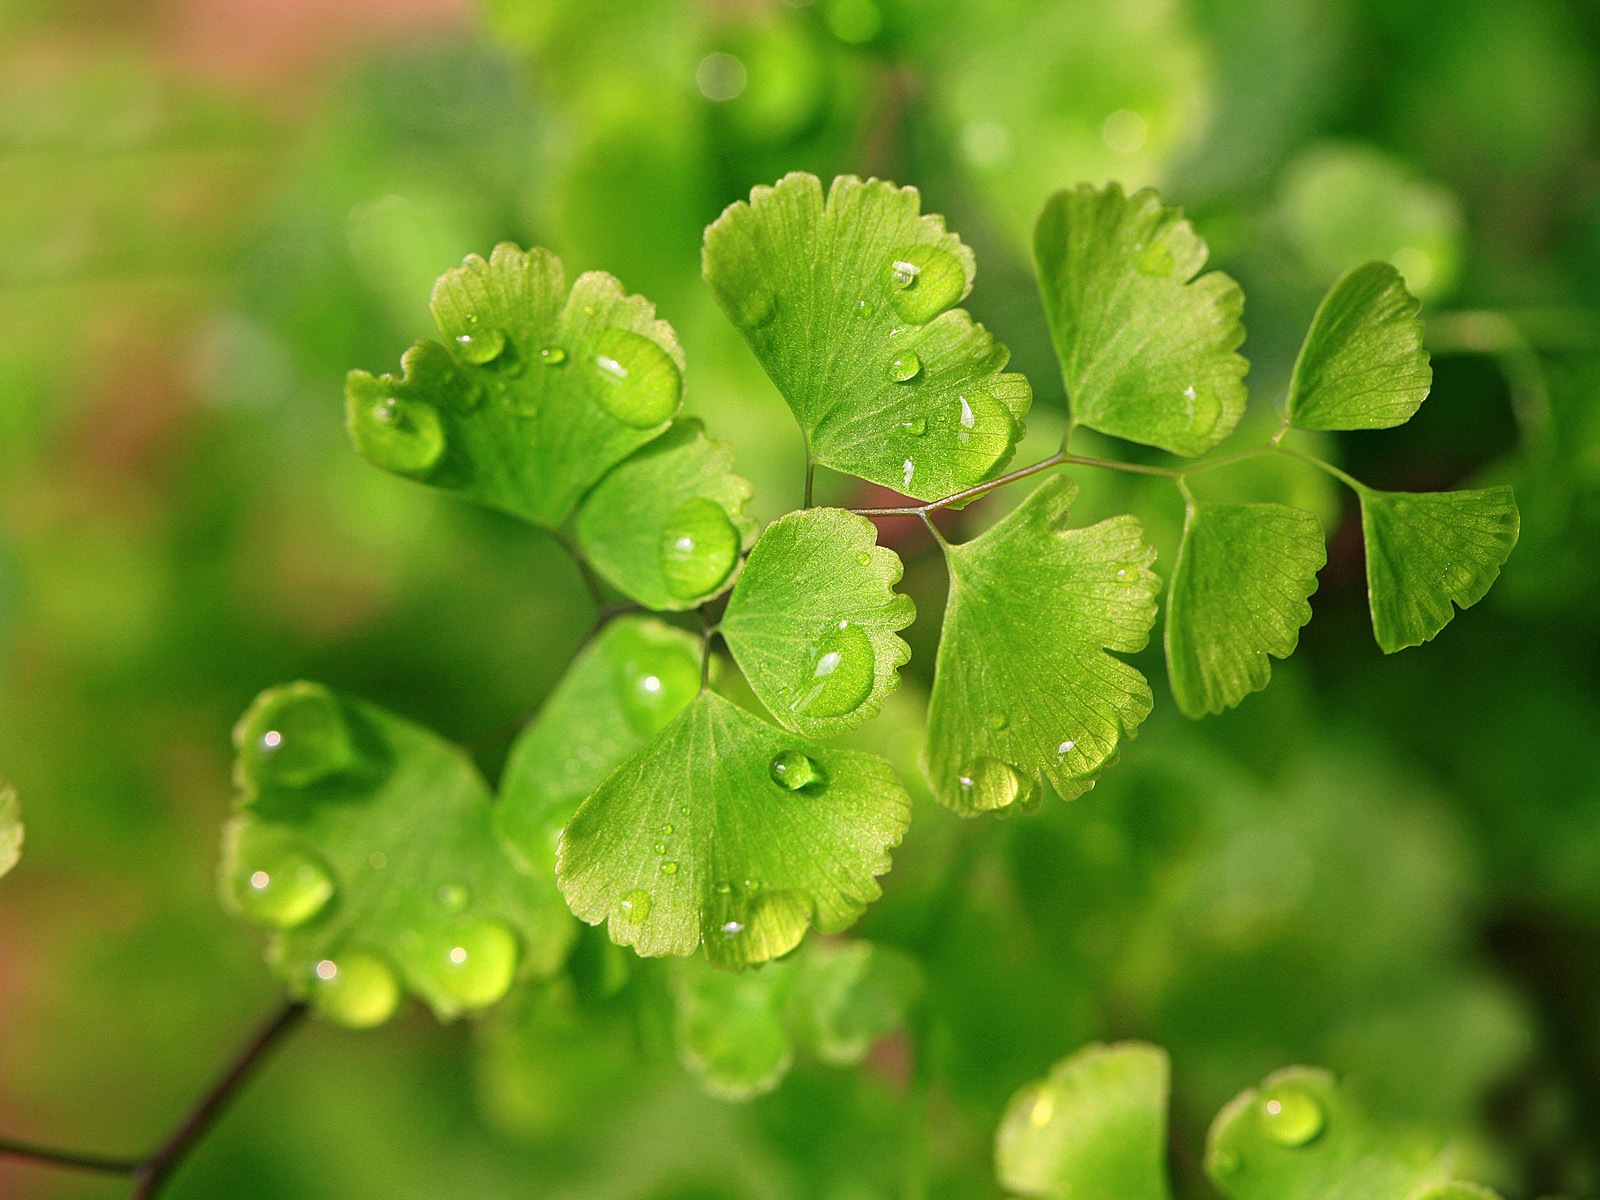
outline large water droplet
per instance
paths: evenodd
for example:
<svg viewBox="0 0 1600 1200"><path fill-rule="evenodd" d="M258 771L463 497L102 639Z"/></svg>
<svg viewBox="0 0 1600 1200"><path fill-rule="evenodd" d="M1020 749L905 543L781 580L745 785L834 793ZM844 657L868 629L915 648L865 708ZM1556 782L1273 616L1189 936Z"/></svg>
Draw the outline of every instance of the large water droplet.
<svg viewBox="0 0 1600 1200"><path fill-rule="evenodd" d="M471 363L481 365L491 362L505 350L506 338L504 332L495 328L485 328L469 333L461 334L455 337L455 343L462 357Z"/></svg>
<svg viewBox="0 0 1600 1200"><path fill-rule="evenodd" d="M322 911L336 889L331 874L321 860L292 836L261 823L247 822L239 831L227 875L228 891L243 917L253 923L271 928L286 929L302 925Z"/></svg>
<svg viewBox="0 0 1600 1200"><path fill-rule="evenodd" d="M654 341L629 331L612 329L602 334L595 344L592 375L596 399L603 408L622 423L637 428L649 428L668 420L677 409L681 394L681 377L677 366L670 355Z"/></svg>
<svg viewBox="0 0 1600 1200"><path fill-rule="evenodd" d="M1164 241L1157 240L1152 242L1136 253L1135 260L1136 269L1146 274L1156 276L1170 275L1175 267L1175 260L1171 251Z"/></svg>
<svg viewBox="0 0 1600 1200"><path fill-rule="evenodd" d="M1016 428L1009 409L987 391L972 391L959 396L957 402L955 440L956 479L965 487L982 480L1009 452L1015 440Z"/></svg>
<svg viewBox="0 0 1600 1200"><path fill-rule="evenodd" d="M1192 384L1185 387L1182 394L1186 419L1193 425L1202 430L1214 428L1221 415L1221 405L1212 389L1206 386Z"/></svg>
<svg viewBox="0 0 1600 1200"><path fill-rule="evenodd" d="M380 957L364 951L350 950L315 963L309 988L311 1002L319 1013L332 1022L352 1029L367 1029L383 1024L393 1015L402 996L396 974Z"/></svg>
<svg viewBox="0 0 1600 1200"><path fill-rule="evenodd" d="M740 536L722 506L705 497L695 497L680 505L667 520L662 529L659 546L660 569L667 590L680 599L693 599L713 592L729 575L739 556Z"/></svg>
<svg viewBox="0 0 1600 1200"><path fill-rule="evenodd" d="M1291 1148L1305 1145L1315 1139L1323 1130L1327 1118L1319 1101L1299 1084L1283 1083L1270 1088L1262 1096L1259 1104L1260 1124L1266 1135L1279 1144Z"/></svg>
<svg viewBox="0 0 1600 1200"><path fill-rule="evenodd" d="M893 257L888 272L891 303L902 318L914 324L926 323L959 301L966 288L966 272L960 261L953 255L937 247L922 245L905 249Z"/></svg>
<svg viewBox="0 0 1600 1200"><path fill-rule="evenodd" d="M981 757L957 777L964 807L979 811L989 811L1004 808L1014 803L1025 790L1023 777L1009 764L991 757Z"/></svg>
<svg viewBox="0 0 1600 1200"><path fill-rule="evenodd" d="M769 765L769 773L774 782L789 791L797 791L804 789L819 791L826 786L826 774L821 765L804 753L797 750L787 750L781 752L772 759Z"/></svg>
<svg viewBox="0 0 1600 1200"><path fill-rule="evenodd" d="M275 689L247 713L235 735L244 772L260 784L294 788L309 787L353 766L356 752L342 707L332 692L318 683L298 682Z"/></svg>
<svg viewBox="0 0 1600 1200"><path fill-rule="evenodd" d="M399 474L416 477L428 474L444 455L446 448L445 431L437 410L429 404L416 400L387 396L356 404L351 407L351 433L363 455L375 465Z"/></svg>
<svg viewBox="0 0 1600 1200"><path fill-rule="evenodd" d="M504 996L513 982L519 957L519 945L514 933L502 922L487 917L461 921L425 940L422 952L422 969L450 1002L462 1010L477 1010L494 1003Z"/></svg>
<svg viewBox="0 0 1600 1200"><path fill-rule="evenodd" d="M701 681L701 664L684 650L674 646L650 646L647 652L629 657L617 665L616 679L621 706L631 726L642 736L650 737L664 729L699 692Z"/></svg>
<svg viewBox="0 0 1600 1200"><path fill-rule="evenodd" d="M856 710L870 695L875 675L875 656L871 642L866 633L855 623L844 622L833 627L818 641L815 655L798 689L798 697L791 708L808 716L821 718L845 715Z"/></svg>
<svg viewBox="0 0 1600 1200"><path fill-rule="evenodd" d="M650 894L643 889L635 889L625 893L618 905L618 912L622 919L636 922L645 920L651 911L652 901Z"/></svg>
<svg viewBox="0 0 1600 1200"><path fill-rule="evenodd" d="M916 352L908 349L891 358L886 370L887 377L894 382L906 383L916 377L922 366L920 358Z"/></svg>

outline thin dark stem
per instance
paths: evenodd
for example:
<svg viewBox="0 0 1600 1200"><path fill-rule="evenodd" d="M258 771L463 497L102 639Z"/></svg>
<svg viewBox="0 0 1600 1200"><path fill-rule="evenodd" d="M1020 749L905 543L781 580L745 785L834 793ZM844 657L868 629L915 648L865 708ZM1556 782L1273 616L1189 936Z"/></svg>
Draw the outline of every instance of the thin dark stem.
<svg viewBox="0 0 1600 1200"><path fill-rule="evenodd" d="M851 509L854 514L867 516L913 515L923 516L955 504L980 497L1008 484L1074 460L1060 452L1041 461L986 482L931 502L912 506Z"/></svg>
<svg viewBox="0 0 1600 1200"><path fill-rule="evenodd" d="M701 605L697 611L701 622L702 636L701 691L709 690L710 682L712 651L712 638L716 630L710 618L705 605Z"/></svg>
<svg viewBox="0 0 1600 1200"><path fill-rule="evenodd" d="M581 550L566 537L558 532L553 535L574 563L597 610L603 613L611 606L607 597L601 582Z"/></svg>
<svg viewBox="0 0 1600 1200"><path fill-rule="evenodd" d="M129 1175L140 1166L139 1160L112 1157L47 1148L8 1139L0 1139L0 1157L16 1158L40 1164L120 1175Z"/></svg>
<svg viewBox="0 0 1600 1200"><path fill-rule="evenodd" d="M810 457L808 452L806 465L802 507L808 509L812 506L814 483L815 462Z"/></svg>
<svg viewBox="0 0 1600 1200"><path fill-rule="evenodd" d="M134 1185L130 1200L148 1200L158 1195L171 1175L191 1150L210 1130L250 1076L274 1047L304 1020L308 1010L303 1003L291 1002L283 1007L251 1040L229 1067L167 1139L143 1162L131 1171Z"/></svg>
<svg viewBox="0 0 1600 1200"><path fill-rule="evenodd" d="M1086 466L1112 470L1128 473L1177 479L1183 472L1179 469L1084 456L1063 455L1061 460L1064 465Z"/></svg>

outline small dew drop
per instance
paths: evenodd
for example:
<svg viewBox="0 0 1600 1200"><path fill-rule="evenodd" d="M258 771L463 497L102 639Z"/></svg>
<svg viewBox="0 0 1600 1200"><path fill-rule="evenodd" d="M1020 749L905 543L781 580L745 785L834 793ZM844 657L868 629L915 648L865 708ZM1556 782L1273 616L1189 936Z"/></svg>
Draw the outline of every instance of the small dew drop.
<svg viewBox="0 0 1600 1200"><path fill-rule="evenodd" d="M658 854L664 854L666 851L665 843L661 841L657 841L654 845L653 849Z"/></svg>
<svg viewBox="0 0 1600 1200"><path fill-rule="evenodd" d="M421 952L427 975L438 990L452 1004L463 1010L481 1009L499 1000L511 988L520 954L520 945L509 927L497 920L482 918L461 921L426 941Z"/></svg>
<svg viewBox="0 0 1600 1200"><path fill-rule="evenodd" d="M674 830L674 825L670 823L663 824L662 831L663 836L669 836L673 834Z"/></svg>
<svg viewBox="0 0 1600 1200"><path fill-rule="evenodd" d="M290 929L307 923L325 908L336 889L331 873L318 857L294 838L265 826L250 824L240 831L233 853L236 859L226 875L229 893L240 914L249 922L272 929Z"/></svg>
<svg viewBox="0 0 1600 1200"><path fill-rule="evenodd" d="M869 319L874 316L878 308L871 300L863 299L858 302L857 311L858 317L862 319Z"/></svg>
<svg viewBox="0 0 1600 1200"><path fill-rule="evenodd" d="M869 551L863 550L857 553L855 557L858 565L865 567L870 566L872 562L872 557Z"/></svg>
<svg viewBox="0 0 1600 1200"><path fill-rule="evenodd" d="M678 869L678 865L676 861L669 860L660 863L660 873L667 875L672 875L676 873Z"/></svg>
<svg viewBox="0 0 1600 1200"><path fill-rule="evenodd" d="M791 792L807 789L819 792L826 784L826 774L821 765L799 750L786 750L775 756L769 764L769 775L776 784Z"/></svg>
<svg viewBox="0 0 1600 1200"><path fill-rule="evenodd" d="M373 406L371 413L373 419L383 425L393 425L398 421L400 413L398 402L392 396L381 400Z"/></svg>
<svg viewBox="0 0 1600 1200"><path fill-rule="evenodd" d="M557 345L541 349L539 355L542 362L550 366L558 366L564 364L568 358L565 350Z"/></svg>
<svg viewBox="0 0 1600 1200"><path fill-rule="evenodd" d="M979 757L972 766L958 776L963 806L978 811L990 811L1007 807L1017 801L1025 790L1023 778L1010 764L991 757Z"/></svg>
<svg viewBox="0 0 1600 1200"><path fill-rule="evenodd" d="M901 428L907 431L913 436L920 437L926 434L927 428L927 421L925 417L919 416L901 423Z"/></svg>
<svg viewBox="0 0 1600 1200"><path fill-rule="evenodd" d="M369 953L352 950L339 953L338 958L321 960L315 964L310 999L318 1012L333 1023L352 1029L366 1029L381 1025L391 1017L399 1005L401 990L395 974L383 960Z"/></svg>
<svg viewBox="0 0 1600 1200"><path fill-rule="evenodd" d="M479 365L487 364L500 356L506 346L506 336L500 329L486 328L477 332L458 335L455 340L462 357L471 363Z"/></svg>
<svg viewBox="0 0 1600 1200"><path fill-rule="evenodd" d="M737 921L728 921L722 927L722 933L726 936L731 937L744 931L744 925Z"/></svg>
<svg viewBox="0 0 1600 1200"><path fill-rule="evenodd" d="M1319 1101L1299 1085L1285 1082L1271 1089L1263 1095L1259 1109L1262 1128L1271 1139L1281 1145L1292 1148L1303 1146L1317 1138L1325 1128L1326 1116Z"/></svg>
<svg viewBox="0 0 1600 1200"><path fill-rule="evenodd" d="M922 368L920 357L912 350L906 350L890 360L887 369L887 376L892 382L908 383L919 374Z"/></svg>
<svg viewBox="0 0 1600 1200"><path fill-rule="evenodd" d="M1007 716L1003 713L995 712L988 715L986 719L986 723L989 729L995 731L1000 731L1005 729L1009 723Z"/></svg>
<svg viewBox="0 0 1600 1200"><path fill-rule="evenodd" d="M634 921L642 921L648 917L652 906L652 900L649 892L637 888L625 894L619 904L619 910L623 918Z"/></svg>
<svg viewBox="0 0 1600 1200"><path fill-rule="evenodd" d="M889 280L892 286L898 289L908 288L915 284L921 272L921 267L918 263L905 259L895 259L890 263Z"/></svg>
<svg viewBox="0 0 1600 1200"><path fill-rule="evenodd" d="M338 973L337 964L331 960L323 959L316 964L315 971L318 978L325 981L334 979Z"/></svg>

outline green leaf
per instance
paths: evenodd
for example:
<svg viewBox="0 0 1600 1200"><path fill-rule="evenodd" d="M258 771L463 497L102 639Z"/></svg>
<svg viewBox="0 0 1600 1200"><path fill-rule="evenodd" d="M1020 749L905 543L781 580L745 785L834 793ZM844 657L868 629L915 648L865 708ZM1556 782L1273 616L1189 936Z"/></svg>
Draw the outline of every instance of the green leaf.
<svg viewBox="0 0 1600 1200"><path fill-rule="evenodd" d="M997 474L1013 453L1032 394L1025 377L1002 373L1010 353L956 305L969 293L975 272L973 255L936 215L921 216L919 192L878 180L837 177L825 200L819 179L796 172L730 206L706 231L703 273L718 301L743 333L803 429L813 461L926 500L944 497Z"/></svg>
<svg viewBox="0 0 1600 1200"><path fill-rule="evenodd" d="M0 876L7 874L19 861L24 839L24 828L21 818L20 806L16 789L10 784L0 781Z"/></svg>
<svg viewBox="0 0 1600 1200"><path fill-rule="evenodd" d="M581 275L568 294L561 261L539 247L527 252L502 242L487 261L475 255L440 277L433 294L432 311L446 344L420 341L402 356L402 377L351 371L346 386L348 429L358 449L373 464L553 528L563 524L584 492L617 463L664 432L680 406L684 358L673 331L643 298L626 295L616 279L599 271Z"/></svg>
<svg viewBox="0 0 1600 1200"><path fill-rule="evenodd" d="M1169 1066L1166 1052L1154 1046L1133 1042L1110 1045L1092 1045L1057 1063L1046 1080L1025 1085L1011 1100L998 1132L996 1151L997 1175L1002 1186L1019 1195L1066 1200L1165 1200L1169 1194L1165 1165Z"/></svg>
<svg viewBox="0 0 1600 1200"><path fill-rule="evenodd" d="M1462 1181L1455 1181L1416 1197L1415 1200L1500 1200L1499 1194L1493 1190L1479 1184Z"/></svg>
<svg viewBox="0 0 1600 1200"><path fill-rule="evenodd" d="M1350 269L1332 286L1317 310L1295 365L1286 406L1291 425L1306 430L1384 429L1404 424L1413 416L1431 389L1432 373L1429 356L1423 345L1423 323L1416 318L1421 303L1406 290L1404 279L1390 263L1375 261Z"/></svg>
<svg viewBox="0 0 1600 1200"><path fill-rule="evenodd" d="M1189 505L1168 599L1165 646L1172 691L1180 709L1191 718L1218 713L1267 686L1271 670L1268 654L1284 659L1294 651L1300 629L1312 616L1307 600L1317 587L1316 575L1327 560L1322 526L1314 515L1286 505L1267 503L1203 503Z"/></svg>
<svg viewBox="0 0 1600 1200"><path fill-rule="evenodd" d="M1207 246L1176 208L1163 207L1156 193L1146 189L1127 197L1114 182L1102 190L1086 185L1056 193L1046 204L1035 230L1035 253L1042 297L1075 421L1092 429L1188 456L1202 455L1229 435L1245 410L1247 361L1235 351L1244 339L1242 294L1236 282L1221 271L1198 275L1207 257Z"/></svg>
<svg viewBox="0 0 1600 1200"><path fill-rule="evenodd" d="M1105 651L1129 653L1143 649L1153 624L1159 579L1148 569L1154 557L1135 518L1122 515L1079 530L1062 527L1078 487L1060 476L1040 486L1001 522L971 542L946 547L950 587L930 704L924 770L939 801L965 815L1002 808L1027 798L1042 773L1065 799L1083 793L1152 708L1149 684L1138 671Z"/></svg>
<svg viewBox="0 0 1600 1200"><path fill-rule="evenodd" d="M760 526L743 511L752 490L747 482L732 473L732 449L705 437L699 421L677 421L671 430L611 470L581 503L576 529L582 551L599 574L632 600L656 611L687 610L724 590L731 581L741 553L755 538Z"/></svg>
<svg viewBox="0 0 1600 1200"><path fill-rule="evenodd" d="M797 975L789 1002L796 1033L818 1059L833 1066L846 1067L860 1063L878 1040L900 1026L922 990L922 974L914 958L892 947L861 940L829 940L809 942L797 960Z"/></svg>
<svg viewBox="0 0 1600 1200"><path fill-rule="evenodd" d="M667 726L699 693L701 682L701 640L652 618L634 615L613 619L575 658L538 713L513 744L501 777L499 799L494 810L495 828L521 865L545 876L554 872L556 844L562 829L579 804L613 770Z"/></svg>
<svg viewBox="0 0 1600 1200"><path fill-rule="evenodd" d="M1410 1132L1377 1127L1327 1072L1295 1066L1269 1076L1258 1089L1249 1089L1222 1109L1209 1132L1205 1167L1214 1184L1231 1200L1419 1200L1451 1180L1450 1159L1437 1145Z"/></svg>
<svg viewBox="0 0 1600 1200"><path fill-rule="evenodd" d="M556 875L573 913L593 925L609 919L610 938L647 956L690 954L702 941L713 963L738 966L763 962L793 950L810 923L826 933L842 930L881 892L874 877L884 873L909 821L910 798L888 764L874 755L812 745L773 727L712 692L703 692L669 727L613 773L579 808L562 836Z"/></svg>
<svg viewBox="0 0 1600 1200"><path fill-rule="evenodd" d="M552 884L518 870L491 831L489 791L466 755L433 734L374 706L336 695L321 685L301 682L270 689L259 697L235 727L238 814L225 830L221 888L225 905L249 921L275 930L268 957L293 994L308 997L331 1020L358 1027L380 1024L392 1014L406 988L421 996L441 1018L485 1007L501 999L519 976L547 977L561 968L576 930Z"/></svg>
<svg viewBox="0 0 1600 1200"><path fill-rule="evenodd" d="M896 553L876 545L876 529L868 519L839 509L815 508L792 512L767 527L750 554L719 626L725 640L756 694L781 725L809 736L828 737L850 730L878 712L888 694L899 686L898 670L910 657L909 647L896 635L916 618L913 600L892 590L904 571Z"/></svg>
<svg viewBox="0 0 1600 1200"><path fill-rule="evenodd" d="M774 1090L788 1073L794 1060L794 1044L784 1016L786 996L793 981L794 965L791 961L771 962L753 970L737 972L715 968L699 955L680 961L674 973L674 1038L680 1063L697 1078L709 1094L728 1101L745 1101Z"/></svg>
<svg viewBox="0 0 1600 1200"><path fill-rule="evenodd" d="M1511 487L1497 486L1486 489L1430 493L1384 492L1362 487L1358 490L1363 520L1369 600L1376 640L1387 654L1431 640L1454 617L1453 603L1464 610L1485 596L1517 542L1519 515Z"/></svg>

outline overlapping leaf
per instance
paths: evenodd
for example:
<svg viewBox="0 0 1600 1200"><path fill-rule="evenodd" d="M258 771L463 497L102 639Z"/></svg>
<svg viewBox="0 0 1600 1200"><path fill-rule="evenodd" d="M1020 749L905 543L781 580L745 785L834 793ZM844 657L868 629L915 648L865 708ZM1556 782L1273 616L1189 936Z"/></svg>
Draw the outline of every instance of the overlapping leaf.
<svg viewBox="0 0 1600 1200"><path fill-rule="evenodd" d="M698 639L652 618L626 615L611 622L578 654L535 718L515 740L501 776L499 799L494 811L495 828L523 866L546 875L553 871L557 838L578 804L613 770L668 725L699 694L701 678L701 645Z"/></svg>
<svg viewBox="0 0 1600 1200"><path fill-rule="evenodd" d="M884 872L909 820L910 798L888 764L874 755L813 745L761 721L715 693L703 692L672 724L606 779L579 808L562 835L556 875L573 913L592 924L609 921L610 938L647 956L690 954L703 942L713 963L738 966L759 963L786 953L799 942L809 924L827 933L845 928L881 892L875 878Z"/></svg>
<svg viewBox="0 0 1600 1200"><path fill-rule="evenodd" d="M1026 798L1041 774L1067 799L1084 791L1152 708L1151 692L1143 675L1107 652L1135 653L1145 645L1154 620L1158 579L1148 568L1154 557L1135 518L1123 515L1080 530L1063 528L1076 488L1069 479L1057 478L1040 486L1004 520L972 542L947 548L950 589L931 698L924 768L939 801L966 815L1003 808Z"/></svg>
<svg viewBox="0 0 1600 1200"><path fill-rule="evenodd" d="M1454 617L1455 607L1468 608L1485 595L1516 544L1520 519L1511 487L1498 486L1485 489L1430 493L1385 492L1367 488L1358 489L1363 521L1369 601L1376 641L1387 654L1431 640Z"/></svg>
<svg viewBox="0 0 1600 1200"><path fill-rule="evenodd" d="M795 413L814 461L927 500L949 495L996 474L1010 458L1032 396L1024 376L1002 373L1010 354L956 305L969 293L976 268L971 251L934 216L920 214L918 192L881 181L839 177L824 200L821 182L812 175L795 173L731 206L707 229L703 265L707 282Z"/></svg>
<svg viewBox="0 0 1600 1200"><path fill-rule="evenodd" d="M732 449L705 437L698 421L679 421L668 432L611 470L581 503L576 528L581 548L598 573L630 598L655 611L688 610L721 591L730 584L741 553L756 537L760 526L743 511L751 492L750 484L732 473Z"/></svg>
<svg viewBox="0 0 1600 1200"><path fill-rule="evenodd" d="M489 791L466 755L429 732L369 704L337 696L319 684L293 683L264 692L235 728L239 813L226 828L222 875L223 901L246 919L275 930L269 958L292 992L308 996L330 1019L356 1026L378 1025L393 1012L405 988L417 993L443 1018L499 1001L519 975L547 976L562 966L576 929L551 883L518 870L491 831Z"/></svg>
<svg viewBox="0 0 1600 1200"><path fill-rule="evenodd" d="M1407 291L1402 275L1388 262L1368 262L1349 271L1334 284L1318 308L1296 362L1286 405L1292 426L1310 430L1384 429L1403 424L1412 417L1428 394L1433 379L1429 356L1423 345L1423 324L1416 318L1421 303Z"/></svg>
<svg viewBox="0 0 1600 1200"><path fill-rule="evenodd" d="M896 634L915 620L913 600L892 590L903 574L897 554L876 544L876 529L868 519L838 509L816 508L791 513L768 526L752 550L720 624L722 635L758 697L783 726L810 736L827 737L847 731L875 714L899 683L898 669L909 659L909 648Z"/></svg>
<svg viewBox="0 0 1600 1200"><path fill-rule="evenodd" d="M560 259L539 248L526 252L502 243L487 261L475 255L440 277L433 293L432 312L446 344L422 340L404 354L401 377L353 371L346 382L347 424L358 450L374 464L553 528L564 522L584 492L616 464L663 432L680 407L684 359L674 333L645 298L627 295L614 277L594 271L579 277L568 292Z"/></svg>
<svg viewBox="0 0 1600 1200"><path fill-rule="evenodd" d="M1312 616L1307 599L1316 588L1316 575L1327 559L1321 523L1311 514L1286 505L1265 503L1190 504L1167 602L1165 647L1172 690L1180 709L1192 718L1220 712L1266 686L1271 672L1269 655L1284 659L1294 651L1300 629Z"/></svg>
<svg viewBox="0 0 1600 1200"><path fill-rule="evenodd" d="M1035 250L1041 293L1075 421L1092 429L1193 457L1213 448L1232 431L1245 409L1247 360L1235 352L1244 339L1242 293L1234 280L1219 271L1200 275L1208 247L1177 209L1164 207L1155 193L1146 189L1127 197L1115 183L1101 189L1085 185L1055 194L1046 205L1035 229Z"/></svg>
<svg viewBox="0 0 1600 1200"><path fill-rule="evenodd" d="M1024 1086L1010 1101L997 1135L996 1164L999 1182L1012 1193L1051 1200L1165 1200L1169 1195L1165 1164L1170 1063L1160 1048L1140 1043L1089 1046L1056 1064L1047 1079Z"/></svg>

